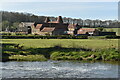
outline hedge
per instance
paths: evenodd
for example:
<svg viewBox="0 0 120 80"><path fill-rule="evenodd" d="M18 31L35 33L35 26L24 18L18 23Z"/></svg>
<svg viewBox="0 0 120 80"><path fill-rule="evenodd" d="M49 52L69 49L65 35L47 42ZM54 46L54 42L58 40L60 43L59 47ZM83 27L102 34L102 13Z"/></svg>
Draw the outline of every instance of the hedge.
<svg viewBox="0 0 120 80"><path fill-rule="evenodd" d="M0 35L0 37L2 37L4 39L120 39L120 36L113 35L99 36L95 36L91 37L93 36L89 37L86 35L75 36L65 35L60 35L48 36L34 35Z"/></svg>
<svg viewBox="0 0 120 80"><path fill-rule="evenodd" d="M120 39L120 36L112 35L106 35L105 37L108 39Z"/></svg>
<svg viewBox="0 0 120 80"><path fill-rule="evenodd" d="M11 35L11 33L0 33L0 35Z"/></svg>
<svg viewBox="0 0 120 80"><path fill-rule="evenodd" d="M106 36L88 36L88 39L106 39Z"/></svg>
<svg viewBox="0 0 120 80"><path fill-rule="evenodd" d="M52 36L48 36L34 35L1 35L3 39L88 39L88 36L85 35L77 36L63 35L58 35L60 36L56 35Z"/></svg>

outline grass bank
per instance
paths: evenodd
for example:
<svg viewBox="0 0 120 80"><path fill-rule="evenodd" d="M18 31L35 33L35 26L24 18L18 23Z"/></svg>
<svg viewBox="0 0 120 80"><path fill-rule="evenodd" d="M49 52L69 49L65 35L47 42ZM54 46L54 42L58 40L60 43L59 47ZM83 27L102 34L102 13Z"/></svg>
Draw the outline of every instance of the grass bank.
<svg viewBox="0 0 120 80"><path fill-rule="evenodd" d="M118 61L120 58L119 52L118 49L118 41L117 39L101 40L97 40L91 39L93 40L85 39L84 40L78 39L59 39L17 39L3 39L2 46L3 50L2 51L3 58L2 56L3 61L13 61L11 60L18 61L44 61L48 59L57 60L90 60L94 61L98 60L109 61ZM15 45L17 44L21 44L18 46L23 46L23 48L16 48Z"/></svg>
<svg viewBox="0 0 120 80"><path fill-rule="evenodd" d="M14 61L46 61L47 59L43 56L45 55L25 55L27 56L23 55L11 55L10 57L9 55L9 60Z"/></svg>
<svg viewBox="0 0 120 80"><path fill-rule="evenodd" d="M69 52L63 51L56 51L51 54L50 58L54 60L89 60L92 61L90 60L94 61L98 60L107 61L120 61L117 59L120 59L120 56L118 51L114 49L104 49L106 50L94 51L73 51Z"/></svg>

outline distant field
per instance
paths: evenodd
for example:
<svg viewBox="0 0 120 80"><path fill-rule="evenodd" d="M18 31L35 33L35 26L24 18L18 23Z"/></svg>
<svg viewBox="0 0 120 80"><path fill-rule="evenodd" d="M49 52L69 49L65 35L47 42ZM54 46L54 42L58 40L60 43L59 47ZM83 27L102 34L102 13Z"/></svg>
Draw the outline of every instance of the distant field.
<svg viewBox="0 0 120 80"><path fill-rule="evenodd" d="M16 43L24 46L28 48L30 47L37 48L43 48L52 47L56 45L58 45L64 47L70 47L68 48L72 47L76 47L74 48L81 47L85 48L98 49L112 48L115 47L113 48L118 48L118 39L101 39L103 40L95 39L2 39L2 42L5 43Z"/></svg>
<svg viewBox="0 0 120 80"><path fill-rule="evenodd" d="M105 27L106 31L111 31L112 29L115 33L116 32L117 35L120 36L120 31L119 33L120 29L120 28L106 28Z"/></svg>

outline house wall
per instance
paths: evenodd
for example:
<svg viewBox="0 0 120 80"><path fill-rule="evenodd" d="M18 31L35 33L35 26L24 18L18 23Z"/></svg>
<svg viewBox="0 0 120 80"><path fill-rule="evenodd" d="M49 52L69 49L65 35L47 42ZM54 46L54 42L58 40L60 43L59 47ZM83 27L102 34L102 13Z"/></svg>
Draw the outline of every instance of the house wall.
<svg viewBox="0 0 120 80"><path fill-rule="evenodd" d="M19 26L18 31L21 32L28 32L27 27L28 26L26 26L22 23L20 23Z"/></svg>
<svg viewBox="0 0 120 80"><path fill-rule="evenodd" d="M100 35L98 30L95 30L95 35Z"/></svg>
<svg viewBox="0 0 120 80"><path fill-rule="evenodd" d="M52 33L52 35L64 35L66 30L62 29L56 29L58 30L54 30Z"/></svg>
<svg viewBox="0 0 120 80"><path fill-rule="evenodd" d="M21 22L19 25L18 32L21 32L28 33L28 27L31 27L31 33L32 31L32 24L34 23L30 22Z"/></svg>
<svg viewBox="0 0 120 80"><path fill-rule="evenodd" d="M95 36L99 35L99 31L96 30L92 32L93 34L91 35Z"/></svg>

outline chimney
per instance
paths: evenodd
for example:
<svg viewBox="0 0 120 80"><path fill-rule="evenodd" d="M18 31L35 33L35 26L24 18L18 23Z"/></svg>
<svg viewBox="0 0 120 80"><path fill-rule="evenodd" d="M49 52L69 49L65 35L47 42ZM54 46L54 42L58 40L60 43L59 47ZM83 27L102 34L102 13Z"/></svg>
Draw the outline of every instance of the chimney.
<svg viewBox="0 0 120 80"><path fill-rule="evenodd" d="M49 17L46 17L45 21L43 22L48 23L50 21Z"/></svg>
<svg viewBox="0 0 120 80"><path fill-rule="evenodd" d="M63 23L62 17L60 15L57 20L58 23Z"/></svg>

